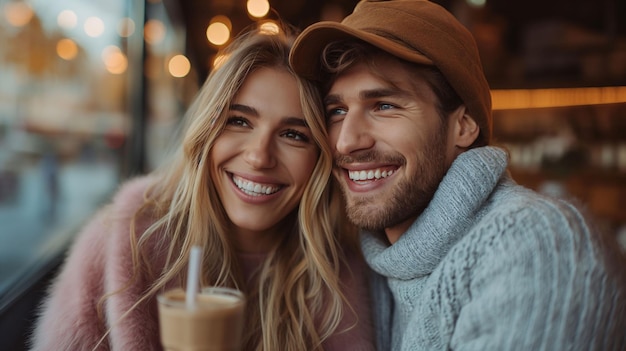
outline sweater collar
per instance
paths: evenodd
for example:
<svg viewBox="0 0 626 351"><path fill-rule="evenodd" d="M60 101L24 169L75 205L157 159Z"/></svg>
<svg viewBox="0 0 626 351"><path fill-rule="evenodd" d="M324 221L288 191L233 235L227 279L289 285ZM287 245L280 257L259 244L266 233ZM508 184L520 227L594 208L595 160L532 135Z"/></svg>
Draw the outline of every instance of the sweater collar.
<svg viewBox="0 0 626 351"><path fill-rule="evenodd" d="M363 232L361 237L363 251L370 266L382 275L399 279L411 279L430 274L453 245L464 235L480 213L478 213L507 168L507 155L504 150L494 147L482 147L466 151L457 157L440 184L433 198L425 210L395 244L390 246L381 237L381 233Z"/></svg>

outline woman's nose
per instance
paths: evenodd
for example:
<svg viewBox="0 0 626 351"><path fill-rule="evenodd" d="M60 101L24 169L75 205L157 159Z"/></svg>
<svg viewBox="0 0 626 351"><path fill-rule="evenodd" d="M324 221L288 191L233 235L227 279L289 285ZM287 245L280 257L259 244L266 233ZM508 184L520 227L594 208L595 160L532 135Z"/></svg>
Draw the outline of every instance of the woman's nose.
<svg viewBox="0 0 626 351"><path fill-rule="evenodd" d="M257 136L251 138L247 144L244 156L245 161L254 168L258 169L273 168L276 164L276 158L272 146L272 142L270 136Z"/></svg>

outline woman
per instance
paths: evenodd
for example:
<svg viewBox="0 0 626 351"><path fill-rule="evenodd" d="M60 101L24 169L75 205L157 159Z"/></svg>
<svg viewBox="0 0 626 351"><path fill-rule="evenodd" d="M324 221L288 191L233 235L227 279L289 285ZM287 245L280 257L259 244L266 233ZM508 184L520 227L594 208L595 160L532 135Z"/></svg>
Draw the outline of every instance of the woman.
<svg viewBox="0 0 626 351"><path fill-rule="evenodd" d="M183 286L191 245L200 245L204 251L202 284L235 287L247 293L247 305L244 344L246 350L365 350L373 348L365 276L352 236L355 232L343 222L342 208L329 185L332 156L327 144L320 98L313 84L297 79L288 64L289 40L285 34L271 35L254 32L237 38L224 53L229 59L212 72L189 110L187 127L181 146L172 161L149 176L133 180L123 186L112 202L90 222L79 237L45 304L33 338L33 349L78 350L98 349L137 350L160 349L155 296L167 288Z"/></svg>

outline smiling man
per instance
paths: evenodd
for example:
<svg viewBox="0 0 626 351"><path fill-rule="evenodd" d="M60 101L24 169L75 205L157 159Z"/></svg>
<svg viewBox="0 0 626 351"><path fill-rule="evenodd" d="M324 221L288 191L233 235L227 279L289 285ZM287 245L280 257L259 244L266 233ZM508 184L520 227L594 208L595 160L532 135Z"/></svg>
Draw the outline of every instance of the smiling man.
<svg viewBox="0 0 626 351"><path fill-rule="evenodd" d="M291 63L297 73L320 82L325 98L329 139L335 153L334 175L343 189L348 217L362 229L362 249L375 275L373 281L379 350L620 350L626 349L626 261L613 237L595 231L580 210L562 199L546 197L516 184L507 171L508 156L505 150L491 145L491 106L490 93L473 36L449 12L432 2L417 0L361 1L350 16L340 22L320 22L309 27L299 36L291 53Z"/></svg>

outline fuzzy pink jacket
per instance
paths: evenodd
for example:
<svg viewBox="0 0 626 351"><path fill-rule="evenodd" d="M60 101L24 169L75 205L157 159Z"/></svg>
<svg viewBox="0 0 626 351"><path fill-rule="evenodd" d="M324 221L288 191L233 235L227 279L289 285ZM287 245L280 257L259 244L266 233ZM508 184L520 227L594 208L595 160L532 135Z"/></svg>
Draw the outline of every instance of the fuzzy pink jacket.
<svg viewBox="0 0 626 351"><path fill-rule="evenodd" d="M45 300L31 340L32 350L91 350L110 327L110 333L97 350L162 350L159 340L157 306L154 298L139 306L122 319L123 315L140 298L151 282L146 276L139 276L137 281L124 293L111 295L104 304L101 318L97 312L98 301L104 294L124 287L132 272L132 265L129 235L130 220L142 201L144 191L150 178L142 177L127 182L115 196L111 204L99 211L78 236L60 273L51 287L50 294ZM364 263L360 260L350 259L351 273L340 278L346 288L344 293L359 317L357 327L345 332L336 334L324 342L325 350L373 350L373 330L371 324L368 290ZM152 246L153 270L158 273L164 264L164 251ZM339 330L354 323L353 318L346 317L341 323ZM140 230L148 227L152 223L148 218L137 223Z"/></svg>

